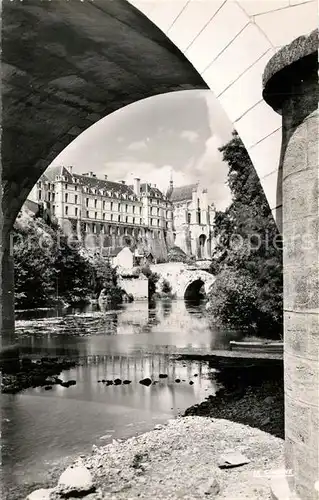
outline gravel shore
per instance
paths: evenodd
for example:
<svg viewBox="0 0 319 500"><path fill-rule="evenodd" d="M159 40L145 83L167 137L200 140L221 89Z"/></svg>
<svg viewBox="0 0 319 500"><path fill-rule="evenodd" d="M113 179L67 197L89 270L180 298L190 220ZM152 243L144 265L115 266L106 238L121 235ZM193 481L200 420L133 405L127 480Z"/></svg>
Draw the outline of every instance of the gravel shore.
<svg viewBox="0 0 319 500"><path fill-rule="evenodd" d="M78 459L74 465L88 468L96 490L83 497L87 500L136 500L140 499L173 500L195 500L209 497L221 500L260 499L271 499L269 484L271 473L283 467L283 440L253 428L225 420L199 417L184 417L168 421L167 425L157 427L152 431L122 442L116 441L104 447L93 447L92 454ZM249 459L250 463L229 469L219 469L218 464L222 455L228 452L239 452ZM61 498L53 491L50 498Z"/></svg>

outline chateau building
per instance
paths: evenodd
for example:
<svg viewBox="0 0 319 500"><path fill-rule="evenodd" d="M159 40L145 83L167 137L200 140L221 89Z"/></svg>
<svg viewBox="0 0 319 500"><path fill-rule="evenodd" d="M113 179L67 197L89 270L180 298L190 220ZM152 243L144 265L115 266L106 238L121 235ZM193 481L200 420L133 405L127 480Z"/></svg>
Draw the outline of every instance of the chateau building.
<svg viewBox="0 0 319 500"><path fill-rule="evenodd" d="M54 166L48 168L35 185L28 198L33 201L40 204L49 211L66 233L75 234L79 240L94 234L95 240L103 241L103 253L111 255L114 249L128 245L139 255L151 253L156 260L166 260L168 248L176 244L188 255L194 255L197 259L211 258L211 222L214 216L214 209L208 203L206 190L202 190L195 184L174 188L172 180L166 194L162 193L156 186L149 183L141 183L139 178L135 178L132 185L127 185L125 181L115 182L108 180L106 174L102 180L92 172L81 174L73 172L72 167Z"/></svg>
<svg viewBox="0 0 319 500"><path fill-rule="evenodd" d="M172 204L173 210L173 227L174 231L175 245L179 246L187 255L192 255L199 259L210 259L212 250L212 229L215 213L215 209L213 204L209 204L208 200L207 189L203 189L197 184L192 184L179 187L174 187L172 179L167 193L167 197Z"/></svg>

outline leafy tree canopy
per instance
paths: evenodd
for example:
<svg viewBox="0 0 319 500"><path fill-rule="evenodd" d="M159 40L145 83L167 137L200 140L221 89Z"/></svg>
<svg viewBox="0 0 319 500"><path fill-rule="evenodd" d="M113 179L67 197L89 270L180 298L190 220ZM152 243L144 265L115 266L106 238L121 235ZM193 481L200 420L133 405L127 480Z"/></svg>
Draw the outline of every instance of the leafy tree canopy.
<svg viewBox="0 0 319 500"><path fill-rule="evenodd" d="M218 211L215 216L213 236L215 241L211 271L217 278L210 295L210 311L222 324L234 327L256 330L264 335L275 336L281 333L282 327L282 262L281 239L260 182L248 154L236 131L233 133L232 139L220 149L223 155L223 160L229 164L228 182L232 195L232 202L225 212Z"/></svg>

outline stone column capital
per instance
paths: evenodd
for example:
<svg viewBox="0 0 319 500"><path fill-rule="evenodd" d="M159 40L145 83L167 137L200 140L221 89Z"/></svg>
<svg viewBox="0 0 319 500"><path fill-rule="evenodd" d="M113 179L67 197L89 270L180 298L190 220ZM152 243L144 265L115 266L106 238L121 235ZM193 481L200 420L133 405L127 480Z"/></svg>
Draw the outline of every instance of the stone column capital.
<svg viewBox="0 0 319 500"><path fill-rule="evenodd" d="M318 56L318 28L306 36L300 36L292 42L281 49L270 59L265 68L263 75L263 98L275 111L281 114L284 101L290 98L296 96L295 86L303 83L304 79L307 79L307 75L313 79L313 75L317 72Z"/></svg>

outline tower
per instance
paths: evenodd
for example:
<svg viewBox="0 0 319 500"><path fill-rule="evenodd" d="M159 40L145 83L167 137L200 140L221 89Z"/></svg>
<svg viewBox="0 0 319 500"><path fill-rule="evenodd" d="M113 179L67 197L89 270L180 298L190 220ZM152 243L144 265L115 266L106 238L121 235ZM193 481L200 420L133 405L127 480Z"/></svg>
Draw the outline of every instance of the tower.
<svg viewBox="0 0 319 500"><path fill-rule="evenodd" d="M167 198L171 198L170 197L173 191L174 186L173 183L173 170L171 170L171 174L170 179L169 187L166 194Z"/></svg>

